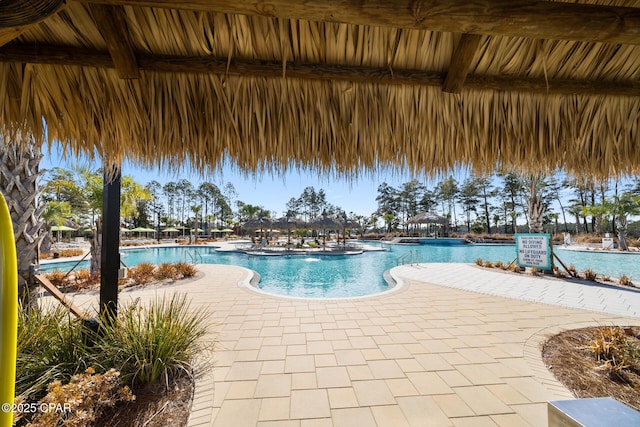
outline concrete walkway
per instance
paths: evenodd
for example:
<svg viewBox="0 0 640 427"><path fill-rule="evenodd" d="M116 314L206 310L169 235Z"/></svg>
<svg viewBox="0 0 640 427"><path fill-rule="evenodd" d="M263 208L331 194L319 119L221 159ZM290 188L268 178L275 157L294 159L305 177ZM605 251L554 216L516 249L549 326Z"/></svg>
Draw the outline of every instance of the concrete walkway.
<svg viewBox="0 0 640 427"><path fill-rule="evenodd" d="M301 300L261 295L245 287L252 274L244 268L218 265L199 265L202 277L182 284L122 292L120 298L147 298L176 291L189 293L194 305L207 305L213 324L211 338L217 341L213 368L197 381L190 426L226 427L400 426L547 426L546 401L571 398L571 393L556 381L540 360L540 347L546 337L565 329L593 325L638 324L639 293L499 272L461 264L422 264L394 268L391 275L404 284L399 290L382 296L347 300ZM76 303L90 303L86 296L77 296Z"/></svg>

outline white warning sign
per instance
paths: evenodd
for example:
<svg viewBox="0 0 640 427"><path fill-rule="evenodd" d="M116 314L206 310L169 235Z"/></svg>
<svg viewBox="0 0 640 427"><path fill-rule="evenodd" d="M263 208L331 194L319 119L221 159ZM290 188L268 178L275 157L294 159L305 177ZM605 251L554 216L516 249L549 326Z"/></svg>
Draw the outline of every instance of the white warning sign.
<svg viewBox="0 0 640 427"><path fill-rule="evenodd" d="M552 270L552 255L551 236L548 234L516 234L517 264L522 267L535 267L542 270Z"/></svg>

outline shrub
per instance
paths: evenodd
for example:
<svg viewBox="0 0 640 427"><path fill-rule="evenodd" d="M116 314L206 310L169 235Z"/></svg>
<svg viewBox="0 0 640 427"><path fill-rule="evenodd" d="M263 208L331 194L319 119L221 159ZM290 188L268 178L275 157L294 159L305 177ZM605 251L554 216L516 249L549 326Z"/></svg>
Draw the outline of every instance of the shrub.
<svg viewBox="0 0 640 427"><path fill-rule="evenodd" d="M625 275L622 275L619 279L619 284L624 286L635 287L635 286L629 277Z"/></svg>
<svg viewBox="0 0 640 427"><path fill-rule="evenodd" d="M504 269L505 267L502 261L496 261L494 264L494 266L495 268Z"/></svg>
<svg viewBox="0 0 640 427"><path fill-rule="evenodd" d="M157 299L146 307L139 306L134 303L121 309L117 321L103 328L95 346L97 350L95 354L97 366L115 367L122 372L123 380L130 384L137 383L150 383L161 380L166 383L177 374L184 372L190 375L196 355L205 348L200 340L208 331L207 312L202 308L192 311L184 295L175 294L169 300Z"/></svg>
<svg viewBox="0 0 640 427"><path fill-rule="evenodd" d="M483 260L481 258L477 258L475 261L476 265L481 266L483 265Z"/></svg>
<svg viewBox="0 0 640 427"><path fill-rule="evenodd" d="M512 265L511 263L508 269L508 270L512 272L519 273L522 271L522 268L517 265L518 264L513 263Z"/></svg>
<svg viewBox="0 0 640 427"><path fill-rule="evenodd" d="M74 278L78 285L83 285L91 282L91 277L90 270L88 269L82 269L77 271L76 270Z"/></svg>
<svg viewBox="0 0 640 427"><path fill-rule="evenodd" d="M71 318L67 309L60 305L39 309L19 309L18 315L17 357L16 366L16 394L28 398L39 399L46 393L46 385L56 380L68 381L73 375L86 369L86 347L84 343L83 328L81 322Z"/></svg>
<svg viewBox="0 0 640 427"><path fill-rule="evenodd" d="M154 278L158 280L163 280L170 279L175 280L179 278L178 272L174 265L167 263L163 263L158 266L154 272Z"/></svg>
<svg viewBox="0 0 640 427"><path fill-rule="evenodd" d="M619 374L627 367L626 360L633 360L640 357L640 348L627 338L626 331L619 327L607 327L601 329L598 337L593 340L589 346L596 360L603 363L602 368L612 373Z"/></svg>
<svg viewBox="0 0 640 427"><path fill-rule="evenodd" d="M197 269L193 265L186 263L181 262L179 263L174 264L174 266L177 271L178 275L182 277L182 278L186 278L193 277L197 273Z"/></svg>
<svg viewBox="0 0 640 427"><path fill-rule="evenodd" d="M592 281L596 281L597 277L597 275L594 271L590 269L586 269L583 273L586 280Z"/></svg>
<svg viewBox="0 0 640 427"><path fill-rule="evenodd" d="M541 270L535 267L531 267L530 270L530 274L533 276L541 276L542 274Z"/></svg>
<svg viewBox="0 0 640 427"><path fill-rule="evenodd" d="M89 425L98 418L106 407L112 407L118 402L126 402L136 400L128 386L123 386L119 377L120 373L112 368L103 374L95 374L94 368L88 368L84 373L74 375L66 385L57 380L48 385L48 394L38 402L37 408L44 406L55 410L38 411L33 417L29 425L33 427L41 427L62 425L72 427L79 427Z"/></svg>
<svg viewBox="0 0 640 427"><path fill-rule="evenodd" d="M66 280L67 276L65 272L56 270L56 271L51 272L46 274L45 276L54 286L62 288L66 284Z"/></svg>
<svg viewBox="0 0 640 427"><path fill-rule="evenodd" d="M61 257L69 257L80 256L84 254L83 250L79 249L65 249L58 251L58 252Z"/></svg>
<svg viewBox="0 0 640 427"><path fill-rule="evenodd" d="M572 264L571 263L567 269L569 273L575 276L577 275L577 271L575 266Z"/></svg>
<svg viewBox="0 0 640 427"><path fill-rule="evenodd" d="M134 285L143 285L148 283L154 278L154 274L155 266L151 264L147 263L142 263L137 266L129 269L128 274L129 280L130 278Z"/></svg>
<svg viewBox="0 0 640 427"><path fill-rule="evenodd" d="M483 266L488 268L492 268L493 267L493 263L492 262L487 260L488 261L484 261Z"/></svg>

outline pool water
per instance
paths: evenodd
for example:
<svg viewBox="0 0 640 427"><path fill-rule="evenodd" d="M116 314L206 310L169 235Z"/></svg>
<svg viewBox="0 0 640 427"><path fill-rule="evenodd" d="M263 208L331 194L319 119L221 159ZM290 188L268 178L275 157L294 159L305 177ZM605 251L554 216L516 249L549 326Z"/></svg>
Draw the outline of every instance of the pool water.
<svg viewBox="0 0 640 427"><path fill-rule="evenodd" d="M451 246L419 245L390 245L389 251L367 252L360 255L266 256L247 255L238 253L216 252L214 247L174 247L123 249L121 259L127 266L132 267L144 262L153 264L183 262L236 265L248 268L260 274L259 288L267 293L306 298L339 298L363 296L382 292L389 289L383 277L384 271L396 266L401 258L408 262L434 262L473 263L478 259L508 263L515 259L515 245L469 245ZM574 265L579 272L589 268L601 275L620 277L623 273L632 279L640 278L640 255L634 254L585 252L556 249L556 253L567 266ZM57 268L64 270L73 267L74 261L40 265L42 271L50 271ZM79 267L88 269L88 261Z"/></svg>

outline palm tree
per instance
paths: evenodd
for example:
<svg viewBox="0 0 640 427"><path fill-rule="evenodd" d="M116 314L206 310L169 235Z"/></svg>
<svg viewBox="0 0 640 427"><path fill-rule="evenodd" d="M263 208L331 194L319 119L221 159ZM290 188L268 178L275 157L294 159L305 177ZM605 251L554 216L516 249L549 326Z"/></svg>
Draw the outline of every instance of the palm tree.
<svg viewBox="0 0 640 427"><path fill-rule="evenodd" d="M30 306L35 302L33 289L35 285L33 278L34 268L39 262L39 249L43 236L42 227L44 223L43 214L44 206L39 203L41 189L38 185L38 180L41 174L39 166L42 155L33 135L25 133L19 130L15 130L9 135L0 135L0 188L7 201L13 224L14 233L16 241L16 252L18 264L18 279L19 295L24 307ZM16 144L19 139L28 142L20 145Z"/></svg>

